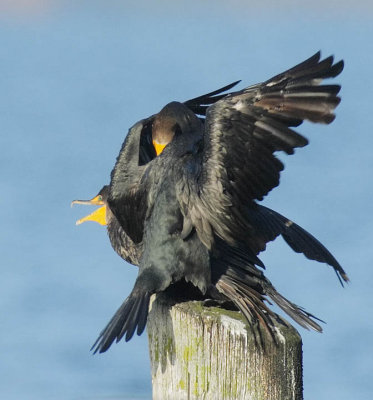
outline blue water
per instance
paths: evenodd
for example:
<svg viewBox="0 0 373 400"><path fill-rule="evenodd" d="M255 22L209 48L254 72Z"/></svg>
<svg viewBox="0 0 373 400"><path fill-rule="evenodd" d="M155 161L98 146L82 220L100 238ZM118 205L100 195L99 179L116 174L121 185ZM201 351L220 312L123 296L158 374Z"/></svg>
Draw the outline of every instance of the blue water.
<svg viewBox="0 0 373 400"><path fill-rule="evenodd" d="M329 127L303 126L301 130L310 140L311 144L291 157L282 157L286 164L280 188L272 192L265 203L300 223L328 246L348 272L352 281L345 290L341 288L333 272L292 252L280 241L271 244L263 259L268 267L267 274L280 292L328 322L322 335L303 331L305 399L369 399L373 393L372 372L373 302L371 294L373 249L372 216L373 131L371 66L373 62L371 7L363 2L354 2L354 10L342 2L341 9L324 7L322 13L309 9L259 7L238 1L227 4L217 2L214 7L191 1L187 3L159 2L150 9L147 3L89 1L80 3L35 0L28 9L21 0L0 4L0 172L1 255L0 304L0 399L148 399L152 396L146 335L114 346L104 355L91 355L89 348L112 314L131 290L136 274L135 268L126 264L112 251L104 229L93 223L75 227L75 220L85 215L86 209L68 207L74 198L90 198L106 183L128 127L138 120L158 111L167 101L188 99L238 79L250 84L265 79L322 49L324 55L335 54L346 61L345 72L337 79L344 85L337 120Z"/></svg>

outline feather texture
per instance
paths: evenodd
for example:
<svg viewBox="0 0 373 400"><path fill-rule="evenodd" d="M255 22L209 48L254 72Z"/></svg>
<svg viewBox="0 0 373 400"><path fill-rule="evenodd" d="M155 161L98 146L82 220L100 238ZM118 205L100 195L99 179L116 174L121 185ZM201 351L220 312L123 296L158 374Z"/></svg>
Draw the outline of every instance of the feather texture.
<svg viewBox="0 0 373 400"><path fill-rule="evenodd" d="M183 103L171 102L158 113L132 126L123 145L112 173L108 205L124 234L109 237L118 249L118 240L123 246L134 245L136 249L133 261L139 265L139 275L131 293L102 332L93 347L95 352L104 352L116 341L124 337L129 340L137 330L138 335L145 329L150 295L164 291L182 281L191 283L203 294L231 300L252 325L261 322L275 341L272 319L277 317L269 308L269 299L277 303L287 314L304 327L321 331L317 318L279 294L263 273L264 265L258 257L268 242L281 235L294 251L303 253L306 257L331 265L341 282L349 280L343 269L327 249L309 233L282 215L256 203L277 186L284 166L275 153L293 154L295 149L307 145L309 141L293 129L305 120L321 123L330 123L334 118L334 110L340 102L338 85L322 84L323 80L337 76L343 70L343 61L335 63L332 56L321 61L319 52L306 61L266 81L232 93L227 93L238 81ZM160 155L156 156L152 143L154 120L158 127L168 127L171 138Z"/></svg>

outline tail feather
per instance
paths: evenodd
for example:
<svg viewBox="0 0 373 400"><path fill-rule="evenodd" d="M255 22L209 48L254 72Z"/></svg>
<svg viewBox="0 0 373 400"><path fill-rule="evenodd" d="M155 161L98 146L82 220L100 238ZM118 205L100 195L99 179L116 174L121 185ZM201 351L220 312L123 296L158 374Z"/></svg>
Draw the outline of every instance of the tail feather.
<svg viewBox="0 0 373 400"><path fill-rule="evenodd" d="M268 296L285 312L295 321L300 325L306 329L312 329L322 333L322 327L312 319L315 319L321 322L325 322L320 319L316 317L312 314L306 311L301 307L291 302L284 297L279 293L276 290L272 285L266 287L265 291Z"/></svg>
<svg viewBox="0 0 373 400"><path fill-rule="evenodd" d="M323 321L288 300L280 294L264 276L260 279L251 276L233 268L229 268L226 274L222 275L216 284L217 290L233 302L246 318L251 328L257 323L263 326L272 339L276 342L276 333L275 326L273 321L276 320L286 324L280 317L267 307L265 302L269 302L266 295L272 300L288 315L296 322L303 327L307 329L312 329L322 333L322 328L315 320L322 322Z"/></svg>
<svg viewBox="0 0 373 400"><path fill-rule="evenodd" d="M108 350L111 345L116 339L117 343L125 334L126 336L125 340L130 341L137 327L137 334L140 335L143 331L145 327L148 313L148 309L151 293L145 292L133 291L127 299L123 303L114 315L110 321L101 333L96 341L91 348L95 355L97 352L102 353Z"/></svg>
<svg viewBox="0 0 373 400"><path fill-rule="evenodd" d="M137 335L141 335L145 328L147 320L149 304L150 296L149 297L149 298L144 297L142 300L142 310L143 310L139 315L137 326ZM146 311L146 312L143 311L147 310Z"/></svg>
<svg viewBox="0 0 373 400"><path fill-rule="evenodd" d="M263 327L276 344L277 343L273 321L276 316L264 303L265 299L261 293L243 282L223 274L216 284L217 290L225 296L236 305L236 306L242 313L246 319L256 339L256 333L254 329L255 324L258 323ZM261 344L263 344L262 338L260 337Z"/></svg>

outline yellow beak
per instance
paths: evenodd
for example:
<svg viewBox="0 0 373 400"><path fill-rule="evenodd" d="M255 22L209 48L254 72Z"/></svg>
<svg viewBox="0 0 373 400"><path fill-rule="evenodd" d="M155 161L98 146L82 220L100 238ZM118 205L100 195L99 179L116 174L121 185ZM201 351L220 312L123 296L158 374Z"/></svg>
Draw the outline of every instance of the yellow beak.
<svg viewBox="0 0 373 400"><path fill-rule="evenodd" d="M154 140L152 140L153 145L156 152L157 156L160 155L166 146L168 144L160 144L158 143Z"/></svg>
<svg viewBox="0 0 373 400"><path fill-rule="evenodd" d="M101 225L105 226L107 225L106 216L106 206L102 200L100 195L97 196L90 200L74 200L71 204L71 205L75 204L94 205L101 205L101 207L97 209L92 213L76 221L76 225L79 225L87 221L93 221L98 223Z"/></svg>

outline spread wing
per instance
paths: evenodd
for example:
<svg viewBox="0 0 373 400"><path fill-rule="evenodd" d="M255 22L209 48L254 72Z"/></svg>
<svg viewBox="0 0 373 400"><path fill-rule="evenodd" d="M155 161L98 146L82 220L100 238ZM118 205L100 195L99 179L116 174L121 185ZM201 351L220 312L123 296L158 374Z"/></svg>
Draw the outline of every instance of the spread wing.
<svg viewBox="0 0 373 400"><path fill-rule="evenodd" d="M190 193L180 193L180 199L186 220L186 225L194 225L201 239L207 247L211 247L213 240L212 230L231 244L243 230L250 233L250 226L245 209L253 200L262 200L267 193L279 184L280 173L285 165L273 154L279 150L292 155L295 148L304 146L309 142L291 128L300 125L304 120L328 124L334 120L335 116L333 112L340 101L338 95L340 85L321 85L324 79L336 77L343 70L343 60L335 63L332 56L321 61L319 52L300 64L264 82L227 95L208 108L206 112L205 128L201 169L193 190L188 187Z"/></svg>
<svg viewBox="0 0 373 400"><path fill-rule="evenodd" d="M122 227L126 233L136 244L141 242L143 236L145 215L147 215L149 206L148 202L149 198L149 192L156 183L154 180L159 175L156 171L158 167L153 165L158 162L152 142L152 125L155 115L140 121L131 127L122 146L114 168L111 174L110 193L108 200L111 209ZM223 93L229 90L240 81L236 81L212 92L199 96L184 102L184 105L204 119L208 106L217 102L225 96Z"/></svg>

